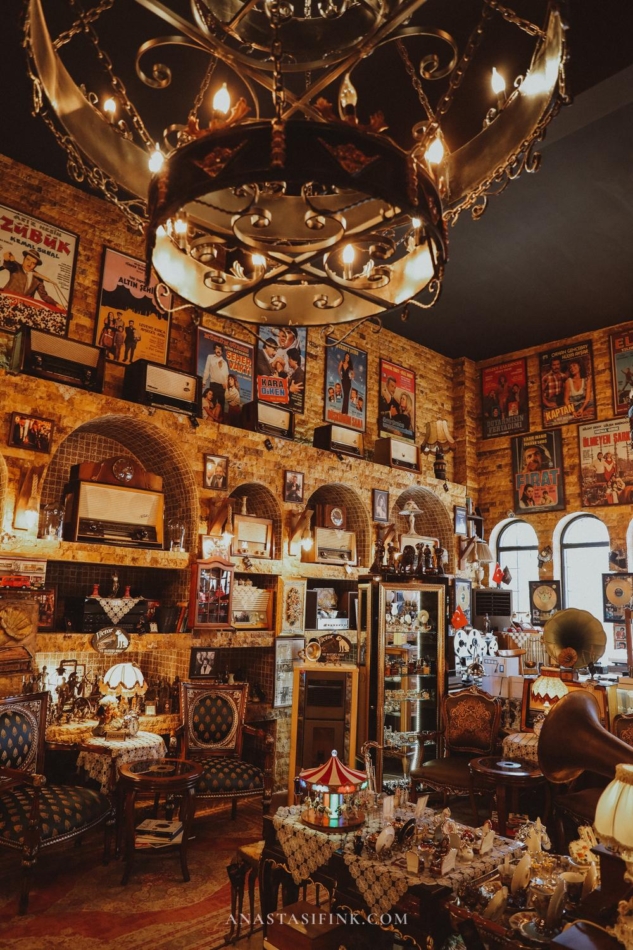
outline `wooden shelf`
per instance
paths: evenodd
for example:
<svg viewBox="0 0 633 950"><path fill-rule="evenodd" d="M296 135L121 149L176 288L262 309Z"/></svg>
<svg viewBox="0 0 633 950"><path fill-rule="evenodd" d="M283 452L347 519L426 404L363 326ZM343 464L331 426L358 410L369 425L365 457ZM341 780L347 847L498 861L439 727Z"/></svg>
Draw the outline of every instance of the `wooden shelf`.
<svg viewBox="0 0 633 950"><path fill-rule="evenodd" d="M274 630L241 630L235 631L224 629L206 631L199 636L193 636L191 632L164 634L157 633L131 634L129 652L153 652L157 650L187 650L192 647L229 647L237 649L247 647L272 647L275 637ZM92 652L92 634L79 632L39 632L37 636L36 647L37 653L80 652Z"/></svg>
<svg viewBox="0 0 633 950"><path fill-rule="evenodd" d="M134 548L119 546L32 538L34 539L17 539L13 542L4 542L2 550L2 557L41 558L52 561L110 564L118 566L128 566L176 570L186 569L194 558L187 552L179 552Z"/></svg>

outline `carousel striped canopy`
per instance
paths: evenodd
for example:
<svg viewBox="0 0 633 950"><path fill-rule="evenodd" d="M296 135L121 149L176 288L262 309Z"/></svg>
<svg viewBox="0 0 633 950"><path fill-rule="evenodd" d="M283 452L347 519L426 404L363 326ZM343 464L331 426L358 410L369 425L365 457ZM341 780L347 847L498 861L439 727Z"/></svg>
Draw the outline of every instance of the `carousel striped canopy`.
<svg viewBox="0 0 633 950"><path fill-rule="evenodd" d="M341 787L362 785L368 779L365 772L354 770L348 767L338 759L336 750L334 750L329 760L321 766L301 771L299 778L309 784L326 786L332 791L338 791Z"/></svg>

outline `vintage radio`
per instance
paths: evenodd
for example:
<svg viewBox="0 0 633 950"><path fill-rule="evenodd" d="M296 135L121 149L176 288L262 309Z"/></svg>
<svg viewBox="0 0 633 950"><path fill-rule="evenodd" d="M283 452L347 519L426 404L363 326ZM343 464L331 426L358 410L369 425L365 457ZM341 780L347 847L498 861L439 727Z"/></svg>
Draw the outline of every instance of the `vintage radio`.
<svg viewBox="0 0 633 950"><path fill-rule="evenodd" d="M84 597L78 598L68 597L65 602L65 618L71 623L73 631L89 633L95 633L113 624L112 615L112 609L118 609L116 625L129 634L139 631L140 627L144 625L148 608L148 601L144 599L136 600L127 610L125 601L121 599ZM103 604L110 600L114 601L109 613L105 611Z"/></svg>
<svg viewBox="0 0 633 950"><path fill-rule="evenodd" d="M315 447L358 457L364 457L363 434L339 425L328 424L315 428L313 436L313 443Z"/></svg>
<svg viewBox="0 0 633 950"><path fill-rule="evenodd" d="M396 468L419 472L420 466L419 448L415 443L387 437L376 440L374 447L374 462Z"/></svg>
<svg viewBox="0 0 633 950"><path fill-rule="evenodd" d="M161 492L90 482L81 481L70 484L65 503L64 532L65 540L163 549L163 527L164 497Z"/></svg>
<svg viewBox="0 0 633 950"><path fill-rule="evenodd" d="M348 564L356 565L356 537L355 532L322 527L314 527L314 543L310 551L302 550L302 561L340 565Z"/></svg>
<svg viewBox="0 0 633 950"><path fill-rule="evenodd" d="M105 363L105 352L103 348L83 343L30 327L23 327L16 335L11 364L12 370L97 392L102 393Z"/></svg>
<svg viewBox="0 0 633 950"><path fill-rule="evenodd" d="M138 403L187 414L191 416L201 417L201 377L184 373L144 359L139 359L126 366L124 378L123 398Z"/></svg>
<svg viewBox="0 0 633 950"><path fill-rule="evenodd" d="M257 400L253 400L242 407L242 427L249 430L260 432L267 435L292 440L294 437L294 413L288 409L268 404Z"/></svg>
<svg viewBox="0 0 633 950"><path fill-rule="evenodd" d="M146 471L142 465L130 456L114 456L98 462L86 461L71 467L70 474L71 482L87 481L113 485L123 485L128 488L138 488L157 492L161 492L163 487L163 479L159 475Z"/></svg>

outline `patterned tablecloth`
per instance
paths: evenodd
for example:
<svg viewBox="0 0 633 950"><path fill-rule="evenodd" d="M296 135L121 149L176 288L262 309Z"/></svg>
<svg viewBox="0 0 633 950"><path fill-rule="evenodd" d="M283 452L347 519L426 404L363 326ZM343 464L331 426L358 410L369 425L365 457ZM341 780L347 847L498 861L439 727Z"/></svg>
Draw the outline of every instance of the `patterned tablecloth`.
<svg viewBox="0 0 633 950"><path fill-rule="evenodd" d="M279 808L273 820L278 839L288 863L288 867L296 884L308 878L339 849L344 850L344 858L358 889L372 912L378 915L387 913L412 885L422 883L432 885L440 884L450 887L455 894L463 882L480 877L504 862L505 855L523 849L523 844L496 836L494 848L485 855L467 863L458 863L455 869L444 877L436 878L424 869L417 873L407 872L402 854L383 859L355 855L353 851L355 833L339 834L324 833L305 826L300 819L301 806ZM379 829L382 821L378 820L368 820L362 831L363 837ZM427 809L427 818L433 813Z"/></svg>
<svg viewBox="0 0 633 950"><path fill-rule="evenodd" d="M516 732L508 734L503 740L502 745L502 753L504 758L511 759L520 759L538 766L538 757L537 753L538 741L538 736L533 733Z"/></svg>
<svg viewBox="0 0 633 950"><path fill-rule="evenodd" d="M91 746L95 747L95 751L80 751L77 760L77 767L83 769L89 777L98 782L103 793L107 793L110 789L110 781L112 762L116 764L117 773L122 764L141 759L156 759L165 757L167 751L164 741L160 736L146 732L138 732L135 736L127 739L117 740L109 738L91 737L89 741Z"/></svg>

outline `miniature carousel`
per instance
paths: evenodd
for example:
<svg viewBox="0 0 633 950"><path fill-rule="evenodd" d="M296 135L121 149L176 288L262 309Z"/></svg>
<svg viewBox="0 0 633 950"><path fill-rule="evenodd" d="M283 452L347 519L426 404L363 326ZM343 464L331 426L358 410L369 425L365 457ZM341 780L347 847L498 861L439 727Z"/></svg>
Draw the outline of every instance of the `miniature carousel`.
<svg viewBox="0 0 633 950"><path fill-rule="evenodd" d="M365 823L365 815L361 808L359 794L367 785L367 776L364 772L353 770L340 761L334 749L329 760L321 766L304 770L298 776L299 790L308 789L302 805L301 820L306 826L323 831L339 832L343 830L357 828Z"/></svg>

